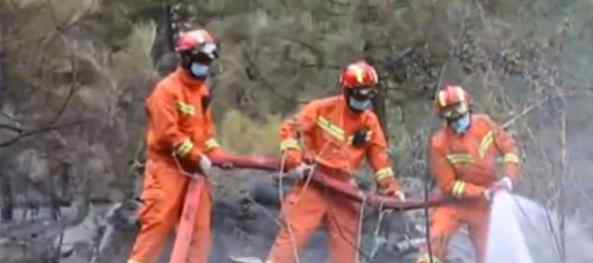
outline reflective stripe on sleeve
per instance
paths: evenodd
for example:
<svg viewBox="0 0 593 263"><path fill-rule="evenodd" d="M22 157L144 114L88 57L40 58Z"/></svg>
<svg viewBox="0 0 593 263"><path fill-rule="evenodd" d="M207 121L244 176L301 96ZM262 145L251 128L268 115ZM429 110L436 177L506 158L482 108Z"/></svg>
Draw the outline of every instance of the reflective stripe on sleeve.
<svg viewBox="0 0 593 263"><path fill-rule="evenodd" d="M220 147L219 143L215 140L217 139L211 138L213 139L210 139L205 142L206 148L208 151L213 149L216 148Z"/></svg>
<svg viewBox="0 0 593 263"><path fill-rule="evenodd" d="M280 144L280 150L283 151L287 150L288 149L295 149L300 150L300 147L297 140L293 139L285 139L287 140L283 140Z"/></svg>
<svg viewBox="0 0 593 263"><path fill-rule="evenodd" d="M375 177L376 181L380 181L388 177L390 177L394 176L394 172L393 172L392 168L389 167L378 170L375 174Z"/></svg>
<svg viewBox="0 0 593 263"><path fill-rule="evenodd" d="M185 115L191 116L195 114L195 109L192 105L184 103L185 102L179 101L177 103L177 107L180 112Z"/></svg>
<svg viewBox="0 0 593 263"><path fill-rule="evenodd" d="M458 181L455 181L452 191L452 195L457 198L462 198L465 192L466 183L462 181L456 180Z"/></svg>
<svg viewBox="0 0 593 263"><path fill-rule="evenodd" d="M417 263L431 263L430 256L427 254L425 254L419 258L416 262ZM434 256L432 256L432 263L442 263L444 262Z"/></svg>
<svg viewBox="0 0 593 263"><path fill-rule="evenodd" d="M504 155L504 157L503 161L506 163L520 163L520 159L519 158L516 154L512 153L508 153Z"/></svg>
<svg viewBox="0 0 593 263"><path fill-rule="evenodd" d="M185 141L178 146L176 150L176 154L181 157L184 157L193 149L194 145L189 139L186 139Z"/></svg>

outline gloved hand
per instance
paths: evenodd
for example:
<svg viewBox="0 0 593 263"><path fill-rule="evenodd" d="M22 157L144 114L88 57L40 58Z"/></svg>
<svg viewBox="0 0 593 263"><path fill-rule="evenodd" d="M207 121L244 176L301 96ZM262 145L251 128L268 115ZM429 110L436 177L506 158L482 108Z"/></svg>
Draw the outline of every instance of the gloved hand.
<svg viewBox="0 0 593 263"><path fill-rule="evenodd" d="M513 183L510 177L509 176L505 176L494 183L494 185L502 189L509 191L509 192L513 190Z"/></svg>
<svg viewBox="0 0 593 263"><path fill-rule="evenodd" d="M292 149L288 149L290 150L286 150L283 154L285 155L284 160L284 172L289 171L294 169L300 166L303 162L303 156L301 151L300 150Z"/></svg>
<svg viewBox="0 0 593 263"><path fill-rule="evenodd" d="M201 155L199 162L200 171L205 175L207 176L209 173L212 167L212 163L210 159L205 155Z"/></svg>
<svg viewBox="0 0 593 263"><path fill-rule="evenodd" d="M385 180L385 182L382 182L380 186L382 194L383 194L390 197L394 197L400 200L400 201L404 201L406 200L405 195L400 189L399 185L396 183L394 178L390 178Z"/></svg>
<svg viewBox="0 0 593 263"><path fill-rule="evenodd" d="M356 147L363 147L367 145L371 139L372 133L373 132L367 129L368 128L363 128L359 130L355 132L355 133L352 137L352 145Z"/></svg>
<svg viewBox="0 0 593 263"><path fill-rule="evenodd" d="M299 166L294 169L294 170L299 178L302 179L308 176L313 172L314 167L315 166L302 163Z"/></svg>
<svg viewBox="0 0 593 263"><path fill-rule="evenodd" d="M385 196L386 195L392 197L394 197L401 201L406 201L406 198L404 193L400 190L398 190L389 188L384 191Z"/></svg>
<svg viewBox="0 0 593 263"><path fill-rule="evenodd" d="M496 193L500 191L508 191L508 192L512 191L513 187L512 180L507 175L496 182L484 192L484 196L486 200L491 201Z"/></svg>

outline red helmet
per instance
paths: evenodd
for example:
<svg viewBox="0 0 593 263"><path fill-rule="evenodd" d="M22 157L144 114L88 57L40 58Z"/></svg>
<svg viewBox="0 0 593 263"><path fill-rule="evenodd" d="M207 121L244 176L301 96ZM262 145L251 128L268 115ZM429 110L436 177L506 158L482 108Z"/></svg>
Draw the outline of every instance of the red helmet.
<svg viewBox="0 0 593 263"><path fill-rule="evenodd" d="M435 108L437 113L442 117L448 119L453 119L458 117L468 112L469 112L469 105L471 101L471 97L462 87L453 85L447 85L436 94L435 103Z"/></svg>
<svg viewBox="0 0 593 263"><path fill-rule="evenodd" d="M378 82L378 76L376 70L370 65L364 61L358 61L347 66L341 73L340 77L339 82L341 86L347 89L370 88L374 87Z"/></svg>
<svg viewBox="0 0 593 263"><path fill-rule="evenodd" d="M214 59L218 57L218 45L215 39L212 34L207 31L203 29L199 29L182 33L178 39L175 47L175 51L179 53L188 53L196 55L197 54L202 53L206 55L211 59Z"/></svg>

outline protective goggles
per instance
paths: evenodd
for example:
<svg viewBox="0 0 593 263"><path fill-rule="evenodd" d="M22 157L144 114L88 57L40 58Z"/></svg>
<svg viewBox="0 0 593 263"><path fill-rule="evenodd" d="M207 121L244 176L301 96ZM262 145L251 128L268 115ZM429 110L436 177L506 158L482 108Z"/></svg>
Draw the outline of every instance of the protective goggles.
<svg viewBox="0 0 593 263"><path fill-rule="evenodd" d="M465 103L459 103L454 105L453 105L446 108L442 110L439 114L440 117L444 119L449 120L456 119L462 116L468 112L468 105Z"/></svg>
<svg viewBox="0 0 593 263"><path fill-rule="evenodd" d="M206 64L211 62L219 57L218 45L214 43L206 43L196 48L191 50L190 55L192 58L192 60L197 62Z"/></svg>
<svg viewBox="0 0 593 263"><path fill-rule="evenodd" d="M372 87L355 87L351 89L350 95L354 98L358 100L366 100L371 99L375 97L377 93L376 89Z"/></svg>

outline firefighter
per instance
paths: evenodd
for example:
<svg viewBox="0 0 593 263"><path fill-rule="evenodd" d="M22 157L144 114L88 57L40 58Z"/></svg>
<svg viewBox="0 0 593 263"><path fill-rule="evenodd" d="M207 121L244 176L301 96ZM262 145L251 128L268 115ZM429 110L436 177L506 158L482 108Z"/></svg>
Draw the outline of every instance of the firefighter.
<svg viewBox="0 0 593 263"><path fill-rule="evenodd" d="M334 179L353 183L353 177L366 156L374 172L374 178L383 194L404 199L403 194L392 170L386 141L377 117L372 110L372 99L377 91L378 76L374 68L362 60L347 66L341 73L339 81L343 95L313 101L305 106L297 116L284 122L281 128L281 151L283 155L285 170L308 170L311 166ZM303 178L282 203L282 213L283 223L268 258L267 263L294 263L300 250L304 248L312 234L322 225L326 227L329 237L330 258L333 263L357 263L359 205L343 196Z"/></svg>
<svg viewBox="0 0 593 263"><path fill-rule="evenodd" d="M197 171L207 175L211 167L210 158L217 157L222 159L225 154L215 139L215 129L211 109L212 92L207 83L209 72L211 65L219 56L218 44L209 32L201 29L182 33L178 39L175 49L180 59L177 69L158 83L155 89L145 102L148 121L147 136L148 153L142 198L144 202L140 212L141 228L127 263L149 263L156 262L167 239L179 220L187 187L193 176L198 176ZM206 180L206 190L202 192L195 222L188 262L195 263L207 262L211 245L211 215L212 199L210 183Z"/></svg>
<svg viewBox="0 0 593 263"><path fill-rule="evenodd" d="M430 140L430 160L431 172L436 180L438 187L443 194L459 200L453 204L437 208L434 213L431 224L431 232L432 262L427 252L419 258L418 263L439 263L446 262L448 241L461 225L466 225L469 231L469 235L479 263L483 263L485 259L489 221L490 207L490 201L496 192L502 190L511 191L520 175L518 149L513 138L488 116L484 114L473 114L470 109L470 96L461 86L447 85L436 95L435 108L440 118L444 120L444 125ZM505 167L503 176L497 179L497 157L501 157Z"/></svg>

